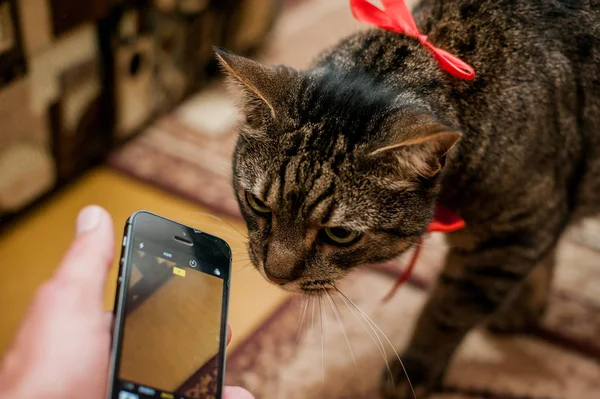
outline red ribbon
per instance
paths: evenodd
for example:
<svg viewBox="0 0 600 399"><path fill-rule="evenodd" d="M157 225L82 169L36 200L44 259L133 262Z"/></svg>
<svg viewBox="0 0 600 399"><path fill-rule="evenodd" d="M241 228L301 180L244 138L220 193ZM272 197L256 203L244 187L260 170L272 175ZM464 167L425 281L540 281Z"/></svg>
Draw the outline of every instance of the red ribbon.
<svg viewBox="0 0 600 399"><path fill-rule="evenodd" d="M429 224L427 232L441 232L445 233L459 230L465 227L465 222L457 215L442 205L437 204L436 207L433 221ZM394 285L388 294L384 297L383 301L386 302L392 298L400 286L409 279L415 266L421 251L423 239L421 237L415 248L412 256L407 266Z"/></svg>
<svg viewBox="0 0 600 399"><path fill-rule="evenodd" d="M381 0L384 10L377 7L365 0L350 0L351 7L354 17L361 22L379 27L386 30L404 34L418 39L420 43L430 51L442 69L457 78L468 80L472 80L475 76L474 69L469 65L446 51L436 47L428 41L428 37L419 32L412 15L410 11L403 0Z"/></svg>

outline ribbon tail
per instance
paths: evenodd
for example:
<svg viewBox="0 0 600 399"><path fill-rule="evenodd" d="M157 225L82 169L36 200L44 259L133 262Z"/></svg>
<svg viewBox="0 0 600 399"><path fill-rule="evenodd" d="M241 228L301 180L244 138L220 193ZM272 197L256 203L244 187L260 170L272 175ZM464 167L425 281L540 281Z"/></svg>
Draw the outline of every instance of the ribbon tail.
<svg viewBox="0 0 600 399"><path fill-rule="evenodd" d="M415 266L421 251L422 247L423 239L420 239L415 248L412 256L407 266L403 272L399 277L390 291L382 300L383 303L387 303L395 294L402 284L404 284L410 277Z"/></svg>
<svg viewBox="0 0 600 399"><path fill-rule="evenodd" d="M475 72L473 68L468 64L451 54L446 51L436 47L432 46L431 47L434 57L438 62L441 68L455 77L466 80L471 80L475 78Z"/></svg>
<svg viewBox="0 0 600 399"><path fill-rule="evenodd" d="M438 232L447 233L459 230L465 227L466 224L464 220L454 213L447 208L440 204L436 204L434 219L433 220L428 227L427 232Z"/></svg>
<svg viewBox="0 0 600 399"><path fill-rule="evenodd" d="M382 10L365 0L350 0L351 10L354 16L358 21L388 30L398 31L394 23L393 19Z"/></svg>

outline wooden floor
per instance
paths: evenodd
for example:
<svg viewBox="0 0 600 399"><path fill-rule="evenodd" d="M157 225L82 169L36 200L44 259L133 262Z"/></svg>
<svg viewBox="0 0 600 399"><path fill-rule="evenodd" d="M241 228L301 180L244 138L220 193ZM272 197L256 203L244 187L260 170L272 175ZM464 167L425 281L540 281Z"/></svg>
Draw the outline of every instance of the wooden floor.
<svg viewBox="0 0 600 399"><path fill-rule="evenodd" d="M0 334L0 354L6 349L33 294L38 286L51 275L73 237L75 217L80 209L89 204L97 204L106 208L115 219L115 244L119 251L124 223L129 215L140 209L145 209L222 237L228 241L239 259L244 259L242 236L226 224L204 214L207 210L193 203L153 187L141 183L104 168L99 168L81 179L74 185L26 217L0 237L0 307L1 311ZM230 322L234 335L231 345L233 347L248 334L284 300L287 294L269 284L251 267L245 267L246 261L235 262L235 255L230 306ZM117 271L115 260L105 295L105 307L112 310ZM237 229L244 232L244 226L235 220L227 220Z"/></svg>

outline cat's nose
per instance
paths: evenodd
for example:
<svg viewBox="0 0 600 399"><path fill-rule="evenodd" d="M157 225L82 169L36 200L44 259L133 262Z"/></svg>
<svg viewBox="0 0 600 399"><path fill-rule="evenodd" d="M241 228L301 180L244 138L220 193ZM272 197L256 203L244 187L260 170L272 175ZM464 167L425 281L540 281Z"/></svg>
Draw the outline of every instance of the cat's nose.
<svg viewBox="0 0 600 399"><path fill-rule="evenodd" d="M264 271L267 278L272 282L279 285L283 285L291 281L290 279L283 278L277 277L271 274L265 269Z"/></svg>

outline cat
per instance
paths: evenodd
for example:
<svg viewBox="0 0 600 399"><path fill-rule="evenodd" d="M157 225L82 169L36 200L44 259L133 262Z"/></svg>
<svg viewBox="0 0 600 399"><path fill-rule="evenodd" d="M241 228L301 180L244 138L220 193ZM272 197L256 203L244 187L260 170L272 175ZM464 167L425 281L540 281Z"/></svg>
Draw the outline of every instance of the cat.
<svg viewBox="0 0 600 399"><path fill-rule="evenodd" d="M442 204L467 221L465 229L446 235L451 247L445 264L402 357L418 397L424 398L439 386L450 359L468 331L485 322L495 331L516 332L532 327L543 314L551 280L557 242L568 225L600 211L600 0L479 0L423 0L413 12L419 29L434 44L475 67L476 79L460 81L442 70L429 51L412 37L375 28L353 34L318 56L310 68L301 72L285 66L266 66L218 49L217 56L239 98L244 117L233 157L233 186L248 229L249 256L263 277L287 290L313 295L335 288L335 283L357 266L394 259L417 243L432 219L436 204ZM408 398L413 396L400 363L392 364L393 384L384 372L380 390L383 398Z"/></svg>

